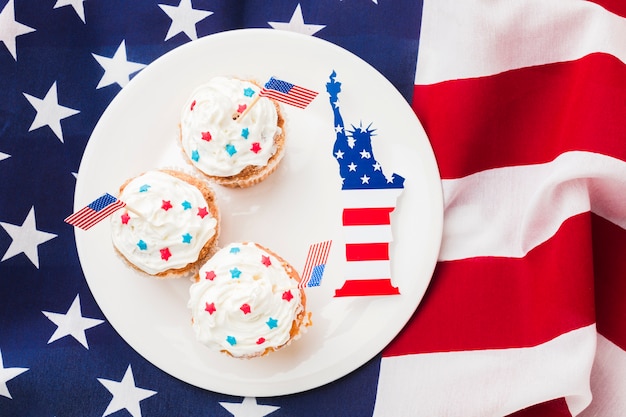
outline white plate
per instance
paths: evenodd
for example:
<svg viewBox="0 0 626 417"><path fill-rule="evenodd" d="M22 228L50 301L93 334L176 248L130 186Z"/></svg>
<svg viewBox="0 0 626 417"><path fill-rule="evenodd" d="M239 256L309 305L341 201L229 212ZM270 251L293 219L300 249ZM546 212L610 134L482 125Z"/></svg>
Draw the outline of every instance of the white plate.
<svg viewBox="0 0 626 417"><path fill-rule="evenodd" d="M238 396L268 396L288 394L315 388L346 375L377 355L403 328L419 304L432 276L440 246L443 220L441 184L435 159L425 132L405 99L382 75L358 57L337 46L317 38L267 29L250 29L219 33L191 42L166 54L141 71L115 98L100 119L88 143L80 167L75 194L75 209L81 208L105 192L116 193L121 183L145 170L177 166L187 168L176 142L178 117L188 95L198 85L219 74L250 78L265 82L271 75L319 92L318 96L306 110L284 105L288 132L286 155L279 169L261 184L241 191L215 188L222 215L221 244L245 240L257 241L280 254L301 271L310 244L330 239L334 241L321 286L307 289L308 307L315 323L302 338L281 351L254 360L241 360L214 353L195 341L190 326L190 315L187 306L189 280L158 281L130 271L113 252L107 220L86 231L76 230L76 241L82 268L93 295L112 326L133 348L154 365L177 378L204 389ZM343 285L344 250L342 241L339 169L332 155L335 137L332 112L325 86L333 69L342 85L341 110L346 126L373 123L377 134L372 140L375 157L388 172L395 172L405 177L405 188L392 219L394 241L390 251L393 283L400 289L401 295L334 298L334 291Z"/></svg>

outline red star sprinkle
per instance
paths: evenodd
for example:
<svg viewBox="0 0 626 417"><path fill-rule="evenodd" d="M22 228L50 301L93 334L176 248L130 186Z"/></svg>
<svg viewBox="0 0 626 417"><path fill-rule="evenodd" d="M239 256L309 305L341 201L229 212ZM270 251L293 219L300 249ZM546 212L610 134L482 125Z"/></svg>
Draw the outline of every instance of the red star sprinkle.
<svg viewBox="0 0 626 417"><path fill-rule="evenodd" d="M249 305L250 304L244 303L240 308L241 311L245 314L249 314L251 313L251 309Z"/></svg>
<svg viewBox="0 0 626 417"><path fill-rule="evenodd" d="M166 211L173 207L170 201L162 200L162 204L161 208Z"/></svg>
<svg viewBox="0 0 626 417"><path fill-rule="evenodd" d="M212 280L211 281L215 279L216 275L214 271L207 271L205 274L205 279L210 280Z"/></svg>
<svg viewBox="0 0 626 417"><path fill-rule="evenodd" d="M208 211L206 207L201 207L203 208L199 208L198 211L197 215L199 216L203 219L204 217L208 215Z"/></svg>
<svg viewBox="0 0 626 417"><path fill-rule="evenodd" d="M238 105L238 107L237 112L239 113L243 113L247 107L247 105L245 104L240 104L242 105Z"/></svg>
<svg viewBox="0 0 626 417"><path fill-rule="evenodd" d="M211 133L207 131L208 132L201 132L202 138L202 140L207 141L211 141L212 137Z"/></svg>
<svg viewBox="0 0 626 417"><path fill-rule="evenodd" d="M293 300L293 295L290 290L288 290L284 292L282 296L282 299L287 301L287 302L291 301L292 298Z"/></svg>
<svg viewBox="0 0 626 417"><path fill-rule="evenodd" d="M196 103L195 99L191 104L190 109L190 111L193 111L194 108L196 104Z"/></svg>
<svg viewBox="0 0 626 417"><path fill-rule="evenodd" d="M170 251L169 248L162 248L164 249L160 249L161 256L161 260L162 259L166 261L172 256Z"/></svg>
<svg viewBox="0 0 626 417"><path fill-rule="evenodd" d="M206 304L205 309L211 316L216 310L214 303L204 303Z"/></svg>
<svg viewBox="0 0 626 417"><path fill-rule="evenodd" d="M255 343L259 345L264 343L265 341L266 340L262 337L261 337L256 341L257 342Z"/></svg>
<svg viewBox="0 0 626 417"><path fill-rule="evenodd" d="M127 225L130 219L130 215L129 217L128 213L125 213L121 215L121 219L122 223L123 224Z"/></svg>
<svg viewBox="0 0 626 417"><path fill-rule="evenodd" d="M256 153L260 152L261 149L260 144L259 142L255 142L251 145L253 146L249 149L253 152Z"/></svg>
<svg viewBox="0 0 626 417"><path fill-rule="evenodd" d="M268 267L271 265L271 261L269 256L262 255L262 264Z"/></svg>

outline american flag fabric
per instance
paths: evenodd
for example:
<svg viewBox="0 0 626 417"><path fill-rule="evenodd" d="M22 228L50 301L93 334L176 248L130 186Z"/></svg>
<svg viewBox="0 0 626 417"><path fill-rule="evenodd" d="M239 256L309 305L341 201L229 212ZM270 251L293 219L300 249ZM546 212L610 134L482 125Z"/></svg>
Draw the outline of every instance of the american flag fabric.
<svg viewBox="0 0 626 417"><path fill-rule="evenodd" d="M271 77L265 84L259 93L259 97L266 97L303 109L307 107L317 95L318 92L290 83L286 81Z"/></svg>
<svg viewBox="0 0 626 417"><path fill-rule="evenodd" d="M310 245L301 275L300 288L312 287L316 287L320 286L322 281L326 263L329 255L332 244L332 240L328 240Z"/></svg>
<svg viewBox="0 0 626 417"><path fill-rule="evenodd" d="M626 415L626 303L626 42L626 5L620 0L525 0L513 1L393 0L251 1L191 0L0 0L0 307L0 416L245 416L612 417ZM444 236L437 268L423 300L403 331L375 358L334 383L299 394L266 398L236 397L198 389L164 373L131 349L110 325L89 291L76 252L73 227L63 221L73 209L73 191L83 151L95 124L113 98L128 85L134 75L163 54L193 40L221 31L251 27L295 31L328 40L351 51L379 70L402 93L424 126L439 162L445 201Z"/></svg>
<svg viewBox="0 0 626 417"><path fill-rule="evenodd" d="M106 218L119 209L126 206L125 202L122 201L108 193L106 193L101 196L76 212L67 217L64 221L67 223L85 230L87 230Z"/></svg>
<svg viewBox="0 0 626 417"><path fill-rule="evenodd" d="M440 167L445 201L443 242L436 271L424 299L409 324L383 353L374 415L562 417L604 417L626 415L626 355L624 286L626 282L626 117L626 3L608 0L586 1L566 0L484 1L424 0L412 106L428 134Z"/></svg>

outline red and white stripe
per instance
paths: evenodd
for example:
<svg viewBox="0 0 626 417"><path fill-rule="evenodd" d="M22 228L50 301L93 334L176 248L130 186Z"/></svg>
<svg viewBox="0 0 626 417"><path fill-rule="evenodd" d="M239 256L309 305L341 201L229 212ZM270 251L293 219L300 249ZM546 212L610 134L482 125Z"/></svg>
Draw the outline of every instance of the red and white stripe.
<svg viewBox="0 0 626 417"><path fill-rule="evenodd" d="M431 141L442 174L445 205L444 237L439 262L430 286L413 319L383 353L374 416L521 417L609 417L626 415L626 302L626 3L617 0L589 1L575 0L471 1L425 0L412 105Z"/></svg>
<svg viewBox="0 0 626 417"><path fill-rule="evenodd" d="M389 253L389 244L392 240L390 213L395 209L398 196L402 193L403 189L399 188L390 188L386 189L366 189L342 190L343 208L342 220L345 245L346 262L345 275L346 280L342 288L336 291L336 296L353 296L397 294L399 290L391 283L391 273Z"/></svg>

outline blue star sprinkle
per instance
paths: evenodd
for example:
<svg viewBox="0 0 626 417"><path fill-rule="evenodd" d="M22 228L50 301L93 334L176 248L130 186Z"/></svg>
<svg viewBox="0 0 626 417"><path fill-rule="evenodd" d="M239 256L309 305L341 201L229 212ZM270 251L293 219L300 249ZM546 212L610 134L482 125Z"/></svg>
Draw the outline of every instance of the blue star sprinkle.
<svg viewBox="0 0 626 417"><path fill-rule="evenodd" d="M229 252L233 254L238 254L240 252L240 248L238 247L232 247Z"/></svg>
<svg viewBox="0 0 626 417"><path fill-rule="evenodd" d="M226 341L232 346L234 346L237 342L235 337L231 336L227 336Z"/></svg>
<svg viewBox="0 0 626 417"><path fill-rule="evenodd" d="M192 207L191 203L185 200L181 203L183 207L184 210L187 210L192 208Z"/></svg>
<svg viewBox="0 0 626 417"><path fill-rule="evenodd" d="M230 144L227 144L225 147L226 152L232 157L237 151L234 145Z"/></svg>
<svg viewBox="0 0 626 417"><path fill-rule="evenodd" d="M252 97L255 93L254 89L253 89L249 87L245 88L243 92L244 96L248 97Z"/></svg>
<svg viewBox="0 0 626 417"><path fill-rule="evenodd" d="M249 129L247 128L243 128L241 132L241 135L244 139L248 139L249 133Z"/></svg>
<svg viewBox="0 0 626 417"><path fill-rule="evenodd" d="M145 184L141 186L140 185L139 192L147 192L148 190L151 186L147 184Z"/></svg>
<svg viewBox="0 0 626 417"><path fill-rule="evenodd" d="M192 235L188 233L182 235L182 242L187 244L191 243L192 237Z"/></svg>
<svg viewBox="0 0 626 417"><path fill-rule="evenodd" d="M199 158L200 158L199 154L197 150L193 150L195 151L192 151L191 158L193 161L198 162Z"/></svg>
<svg viewBox="0 0 626 417"><path fill-rule="evenodd" d="M145 241L141 240L140 239L137 243L137 247L138 246L140 250L145 250L147 249L147 245Z"/></svg>
<svg viewBox="0 0 626 417"><path fill-rule="evenodd" d="M230 271L232 280L233 279L237 279L240 277L241 273L241 271L237 268L236 267L231 270Z"/></svg>
<svg viewBox="0 0 626 417"><path fill-rule="evenodd" d="M278 320L271 317L270 317L266 323L270 329L276 328L278 324Z"/></svg>

